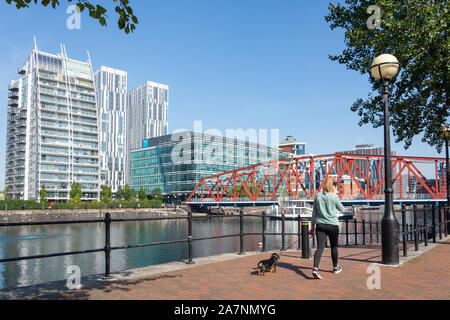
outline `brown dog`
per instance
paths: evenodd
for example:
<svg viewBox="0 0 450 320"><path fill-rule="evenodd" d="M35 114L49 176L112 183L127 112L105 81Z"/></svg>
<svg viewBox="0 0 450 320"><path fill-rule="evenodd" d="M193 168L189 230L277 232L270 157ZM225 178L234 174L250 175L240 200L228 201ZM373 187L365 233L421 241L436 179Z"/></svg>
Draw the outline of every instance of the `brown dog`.
<svg viewBox="0 0 450 320"><path fill-rule="evenodd" d="M270 271L274 272L275 274L276 270L276 263L280 258L280 257L277 253L273 253L269 259L259 261L256 268L252 268L255 270L258 270L258 274L261 275L261 272L264 277L265 273L266 272L270 272Z"/></svg>

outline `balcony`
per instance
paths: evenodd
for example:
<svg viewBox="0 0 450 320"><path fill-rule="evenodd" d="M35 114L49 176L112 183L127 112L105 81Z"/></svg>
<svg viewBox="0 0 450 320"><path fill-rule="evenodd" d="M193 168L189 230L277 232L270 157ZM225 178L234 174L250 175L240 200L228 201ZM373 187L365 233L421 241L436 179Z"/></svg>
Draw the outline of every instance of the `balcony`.
<svg viewBox="0 0 450 320"><path fill-rule="evenodd" d="M18 69L18 74L22 75L26 73L25 67L22 67Z"/></svg>
<svg viewBox="0 0 450 320"><path fill-rule="evenodd" d="M17 99L18 99L19 96L18 91L11 91L9 92L8 93L8 98Z"/></svg>
<svg viewBox="0 0 450 320"><path fill-rule="evenodd" d="M12 83L8 85L8 90L13 91L17 91L19 90L19 86L18 83L16 83L12 82Z"/></svg>
<svg viewBox="0 0 450 320"><path fill-rule="evenodd" d="M15 107L19 106L18 105L18 99L8 99L8 106Z"/></svg>

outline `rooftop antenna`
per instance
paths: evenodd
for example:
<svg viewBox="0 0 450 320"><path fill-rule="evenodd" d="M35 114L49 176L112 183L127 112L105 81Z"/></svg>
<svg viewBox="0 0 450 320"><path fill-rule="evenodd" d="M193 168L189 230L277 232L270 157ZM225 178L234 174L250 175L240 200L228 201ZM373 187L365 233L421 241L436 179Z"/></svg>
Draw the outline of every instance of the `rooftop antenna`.
<svg viewBox="0 0 450 320"><path fill-rule="evenodd" d="M37 43L36 36L34 36L34 50L37 51L38 51L37 47Z"/></svg>
<svg viewBox="0 0 450 320"><path fill-rule="evenodd" d="M91 64L91 59L90 55L89 50L87 50L88 60L89 64Z"/></svg>

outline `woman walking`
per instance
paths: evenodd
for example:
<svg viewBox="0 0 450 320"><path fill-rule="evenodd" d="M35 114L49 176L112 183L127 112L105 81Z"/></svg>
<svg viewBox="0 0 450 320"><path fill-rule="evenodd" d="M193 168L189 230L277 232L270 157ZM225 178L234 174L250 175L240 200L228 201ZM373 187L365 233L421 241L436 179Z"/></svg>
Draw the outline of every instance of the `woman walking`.
<svg viewBox="0 0 450 320"><path fill-rule="evenodd" d="M330 242L332 260L334 273L339 273L343 270L338 264L338 242L339 232L338 211L343 211L344 208L338 196L335 192L336 183L333 177L328 177L324 184L323 191L317 194L314 200L312 219L312 228L309 235L313 235L314 231L316 232L317 240L317 249L314 256L314 264L312 274L315 279L323 279L318 270L319 263L326 243L326 237L328 237Z"/></svg>

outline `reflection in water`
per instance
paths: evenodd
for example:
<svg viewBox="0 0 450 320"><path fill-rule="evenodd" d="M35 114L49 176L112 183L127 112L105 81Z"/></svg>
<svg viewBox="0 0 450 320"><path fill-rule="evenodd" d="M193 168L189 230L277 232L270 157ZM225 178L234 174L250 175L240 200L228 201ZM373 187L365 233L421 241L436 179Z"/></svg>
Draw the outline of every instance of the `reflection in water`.
<svg viewBox="0 0 450 320"><path fill-rule="evenodd" d="M92 249L104 248L104 223L79 224L43 226L0 227L0 258ZM82 276L104 273L104 252L20 261L0 264L0 288L9 288L66 279L67 266L76 265L80 267ZM126 222L112 222L111 227L111 246L117 246L139 244L183 239L187 239L187 220L160 220L158 221ZM188 248L187 243L173 244L111 251L111 272L176 261L188 260ZM193 220L193 239L213 236L239 234L239 217L213 218L208 217ZM239 251L239 237L194 241L193 254L194 258ZM260 233L262 229L262 219L247 217L244 221L244 233ZM260 250L257 245L262 240L261 236L244 236L244 251ZM281 249L281 236L266 236L267 250ZM266 232L281 232L282 221L267 219ZM377 212L359 214L356 218L381 222L382 210ZM286 248L298 248L297 235L286 236ZM297 221L286 221L285 229L286 233L297 233ZM408 223L412 223L412 214L408 214ZM344 232L343 223L341 223L341 232ZM340 243L345 243L341 235ZM354 226L350 222L350 231Z"/></svg>

